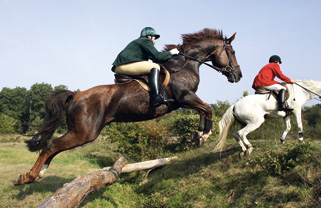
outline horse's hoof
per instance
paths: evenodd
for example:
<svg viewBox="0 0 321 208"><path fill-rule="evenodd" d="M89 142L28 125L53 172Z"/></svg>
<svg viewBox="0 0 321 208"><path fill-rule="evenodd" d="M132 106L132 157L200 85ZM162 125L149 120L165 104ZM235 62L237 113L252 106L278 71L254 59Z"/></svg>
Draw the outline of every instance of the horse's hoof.
<svg viewBox="0 0 321 208"><path fill-rule="evenodd" d="M239 158L242 159L246 156L246 151L244 152L240 152L239 154Z"/></svg>
<svg viewBox="0 0 321 208"><path fill-rule="evenodd" d="M196 138L194 141L195 148L196 147L200 147L201 145L201 138Z"/></svg>
<svg viewBox="0 0 321 208"><path fill-rule="evenodd" d="M246 156L248 156L252 153L253 149L252 145L251 147L249 147L246 151Z"/></svg>
<svg viewBox="0 0 321 208"><path fill-rule="evenodd" d="M17 179L14 184L16 186L25 184L23 182L25 179L25 175L20 175Z"/></svg>
<svg viewBox="0 0 321 208"><path fill-rule="evenodd" d="M197 132L192 132L191 137L191 142L195 142L195 141L198 137L198 136Z"/></svg>
<svg viewBox="0 0 321 208"><path fill-rule="evenodd" d="M284 140L280 139L281 144L283 145L284 144Z"/></svg>
<svg viewBox="0 0 321 208"><path fill-rule="evenodd" d="M28 174L25 175L20 175L17 180L16 180L14 184L15 186L22 185L28 183L30 183L36 180L31 178L28 176Z"/></svg>
<svg viewBox="0 0 321 208"><path fill-rule="evenodd" d="M203 145L205 141L202 137L200 138L199 139L199 147Z"/></svg>

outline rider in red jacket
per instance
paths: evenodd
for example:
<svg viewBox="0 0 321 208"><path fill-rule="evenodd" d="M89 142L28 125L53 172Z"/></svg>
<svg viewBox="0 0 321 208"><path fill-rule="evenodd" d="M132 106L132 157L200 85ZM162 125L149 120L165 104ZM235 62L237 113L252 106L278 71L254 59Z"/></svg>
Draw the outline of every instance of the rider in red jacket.
<svg viewBox="0 0 321 208"><path fill-rule="evenodd" d="M285 106L285 99L286 87L282 86L280 82L274 80L276 76L277 77L283 81L287 83L294 83L295 81L289 78L283 74L280 68L279 64L281 64L281 58L276 55L272 55L269 60L269 64L268 64L263 67L255 78L253 83L252 88L256 89L256 87L262 87L269 90L274 90L279 91L278 102L278 110L281 111L286 110L284 111L289 111L294 110Z"/></svg>

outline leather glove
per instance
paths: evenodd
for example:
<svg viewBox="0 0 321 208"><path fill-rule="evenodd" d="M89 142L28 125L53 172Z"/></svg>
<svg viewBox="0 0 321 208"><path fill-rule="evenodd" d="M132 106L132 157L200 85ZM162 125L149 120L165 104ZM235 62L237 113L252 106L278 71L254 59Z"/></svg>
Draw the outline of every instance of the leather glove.
<svg viewBox="0 0 321 208"><path fill-rule="evenodd" d="M173 48L175 49L171 49L170 52L172 55L177 55L179 52L177 48Z"/></svg>

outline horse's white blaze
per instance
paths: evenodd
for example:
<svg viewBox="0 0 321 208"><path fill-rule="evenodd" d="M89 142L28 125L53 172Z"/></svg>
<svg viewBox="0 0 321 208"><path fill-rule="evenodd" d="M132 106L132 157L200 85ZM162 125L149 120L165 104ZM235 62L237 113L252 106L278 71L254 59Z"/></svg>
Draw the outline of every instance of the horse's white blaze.
<svg viewBox="0 0 321 208"><path fill-rule="evenodd" d="M236 120L245 125L243 128L233 133L233 135L241 147L243 152L250 149L252 146L246 138L247 134L259 128L266 118L272 117L277 118L283 117L285 120L286 128L281 137L281 141L284 141L291 128L290 117L286 115L284 111L278 111L278 107L276 99L268 94L255 94L244 97L231 106L225 113L219 123L219 127L220 131L217 143L213 149L216 151L221 149L227 135L227 131L234 122ZM315 93L312 93L295 84L286 84L290 94L287 101L290 107L294 109L293 113L295 117L298 128L298 137L299 141L303 141L303 127L301 119L301 110L308 100L318 97L316 94L321 94L321 82L317 81L308 80L304 81L297 81L297 83Z"/></svg>

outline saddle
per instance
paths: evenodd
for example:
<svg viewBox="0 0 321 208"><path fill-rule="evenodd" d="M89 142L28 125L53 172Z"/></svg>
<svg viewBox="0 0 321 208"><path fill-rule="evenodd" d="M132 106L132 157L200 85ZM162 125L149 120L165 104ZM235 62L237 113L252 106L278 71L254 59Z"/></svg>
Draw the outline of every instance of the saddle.
<svg viewBox="0 0 321 208"><path fill-rule="evenodd" d="M125 83L129 83L130 82L135 81L139 83L141 87L147 91L150 91L149 82L148 84L149 74L137 75L132 75L116 74L116 73L114 74L115 78L114 80L115 84ZM161 94L163 94L165 90L165 87L169 84L170 78L170 74L167 69L163 68L161 68L160 75ZM168 93L167 90L166 93Z"/></svg>
<svg viewBox="0 0 321 208"><path fill-rule="evenodd" d="M256 86L255 89L255 94L270 94L270 96L267 98L269 99L271 95L276 99L277 100L279 93L279 91L273 90L269 90L263 87L260 87ZM286 83L281 83L282 86L286 87L287 90L286 91L285 100L288 100L289 96L289 91L286 85Z"/></svg>

